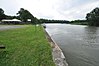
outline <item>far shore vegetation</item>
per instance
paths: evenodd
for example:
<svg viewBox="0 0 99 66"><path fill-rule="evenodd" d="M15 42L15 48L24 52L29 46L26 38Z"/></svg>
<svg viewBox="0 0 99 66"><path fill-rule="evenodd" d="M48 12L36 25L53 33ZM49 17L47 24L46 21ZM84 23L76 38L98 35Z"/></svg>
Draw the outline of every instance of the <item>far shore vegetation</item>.
<svg viewBox="0 0 99 66"><path fill-rule="evenodd" d="M71 21L69 24L81 25L88 25L88 21L86 20L73 20L75 21Z"/></svg>

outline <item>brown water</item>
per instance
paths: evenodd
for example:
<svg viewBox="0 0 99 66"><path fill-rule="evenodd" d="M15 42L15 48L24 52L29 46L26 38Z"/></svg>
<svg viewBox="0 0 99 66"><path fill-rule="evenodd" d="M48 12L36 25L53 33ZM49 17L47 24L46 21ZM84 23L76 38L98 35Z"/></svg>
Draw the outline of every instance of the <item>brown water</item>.
<svg viewBox="0 0 99 66"><path fill-rule="evenodd" d="M63 24L46 24L47 29L46 27L46 29L50 35L60 47L63 51L65 56L66 56L66 59L69 65L70 66L99 66L99 27L91 27L79 25L75 25Z"/></svg>

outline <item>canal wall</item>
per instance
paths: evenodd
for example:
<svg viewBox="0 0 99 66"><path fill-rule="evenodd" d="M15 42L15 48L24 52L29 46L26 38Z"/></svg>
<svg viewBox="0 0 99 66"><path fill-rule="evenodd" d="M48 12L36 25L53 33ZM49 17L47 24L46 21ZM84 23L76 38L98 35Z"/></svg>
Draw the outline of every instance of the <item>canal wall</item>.
<svg viewBox="0 0 99 66"><path fill-rule="evenodd" d="M53 61L55 62L56 66L68 66L68 62L67 64L66 59L63 53L63 52L57 44L53 39L53 37L52 39L49 33L48 35L48 33L44 28L46 35L46 37L50 43L51 47L52 47L52 51Z"/></svg>

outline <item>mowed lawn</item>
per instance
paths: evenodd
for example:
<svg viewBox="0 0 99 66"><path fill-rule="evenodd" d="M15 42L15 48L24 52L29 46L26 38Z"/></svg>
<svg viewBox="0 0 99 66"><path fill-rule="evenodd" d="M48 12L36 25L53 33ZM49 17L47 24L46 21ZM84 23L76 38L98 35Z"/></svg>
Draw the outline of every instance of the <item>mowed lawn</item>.
<svg viewBox="0 0 99 66"><path fill-rule="evenodd" d="M8 30L0 31L0 45L3 44L1 45L5 45L6 49L2 50L1 48L0 51L0 66L55 66L54 62L53 64L52 56L51 52L52 50L49 43L48 44L48 40L46 39L44 31L42 27L40 26L37 27L35 31L35 27L33 25L29 25L23 28L20 28Z"/></svg>

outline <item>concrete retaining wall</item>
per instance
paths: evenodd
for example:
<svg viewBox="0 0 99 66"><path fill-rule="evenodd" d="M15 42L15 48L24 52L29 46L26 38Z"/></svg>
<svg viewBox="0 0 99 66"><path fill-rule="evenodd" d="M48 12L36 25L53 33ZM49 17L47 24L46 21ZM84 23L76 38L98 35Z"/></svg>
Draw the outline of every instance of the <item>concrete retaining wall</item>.
<svg viewBox="0 0 99 66"><path fill-rule="evenodd" d="M54 61L56 65L57 66L68 66L68 62L67 64L66 59L62 51L58 45L56 43L51 37L45 29L46 37L49 41L51 45L52 49L53 62Z"/></svg>

